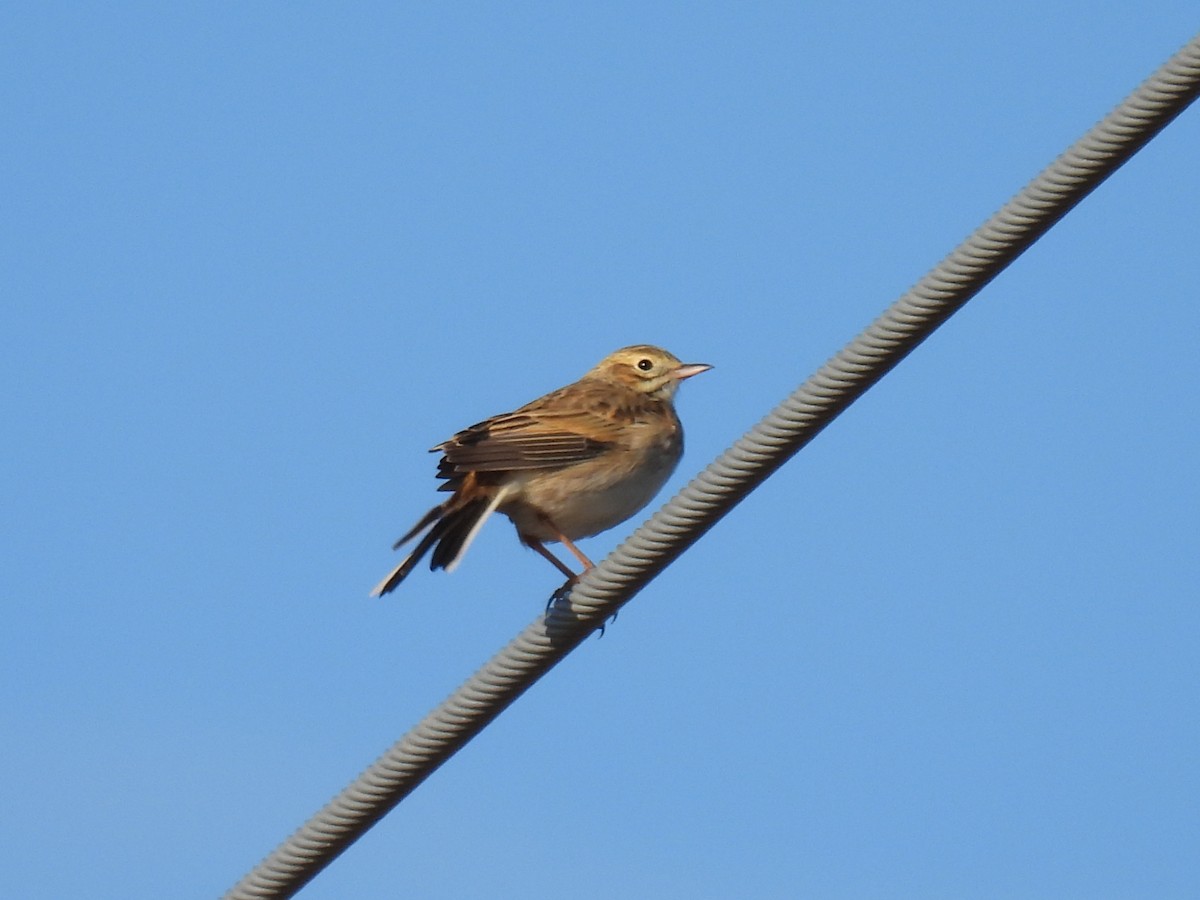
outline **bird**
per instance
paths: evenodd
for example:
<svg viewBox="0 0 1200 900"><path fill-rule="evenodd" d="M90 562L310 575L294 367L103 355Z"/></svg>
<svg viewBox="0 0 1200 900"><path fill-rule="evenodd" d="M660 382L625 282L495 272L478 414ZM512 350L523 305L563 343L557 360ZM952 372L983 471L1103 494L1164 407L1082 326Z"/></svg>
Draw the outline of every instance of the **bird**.
<svg viewBox="0 0 1200 900"><path fill-rule="evenodd" d="M621 524L648 504L673 473L683 453L683 431L673 403L680 382L713 368L703 363L685 363L659 347L643 344L622 348L607 356L575 382L543 396L511 412L488 418L459 432L429 451L442 454L438 467L439 489L452 495L428 511L392 548L397 549L420 536L414 548L370 593L378 598L396 589L431 550L430 570L454 571L486 520L497 511L514 524L520 542L539 553L574 584L580 576L544 546L549 542L560 542L587 571L595 565L573 542Z"/></svg>

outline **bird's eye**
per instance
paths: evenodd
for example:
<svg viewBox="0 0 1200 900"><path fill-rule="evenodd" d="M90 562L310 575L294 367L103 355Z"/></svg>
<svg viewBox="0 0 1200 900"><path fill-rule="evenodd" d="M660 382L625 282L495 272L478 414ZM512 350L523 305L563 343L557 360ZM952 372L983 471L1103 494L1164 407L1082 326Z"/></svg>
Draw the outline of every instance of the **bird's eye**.
<svg viewBox="0 0 1200 900"><path fill-rule="evenodd" d="M648 358L643 358L636 363L638 369L644 372L648 372L653 369L654 365L653 361Z"/></svg>

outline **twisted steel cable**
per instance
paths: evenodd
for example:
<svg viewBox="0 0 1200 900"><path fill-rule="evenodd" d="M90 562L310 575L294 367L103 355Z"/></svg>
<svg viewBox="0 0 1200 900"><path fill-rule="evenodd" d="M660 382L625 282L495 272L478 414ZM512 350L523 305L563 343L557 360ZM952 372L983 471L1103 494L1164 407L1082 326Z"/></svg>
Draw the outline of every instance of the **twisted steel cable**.
<svg viewBox="0 0 1200 900"><path fill-rule="evenodd" d="M894 366L1188 106L1200 91L1200 34L1056 160L860 334L698 476L550 608L239 882L226 896L227 900L291 897L595 629L609 619L645 585Z"/></svg>

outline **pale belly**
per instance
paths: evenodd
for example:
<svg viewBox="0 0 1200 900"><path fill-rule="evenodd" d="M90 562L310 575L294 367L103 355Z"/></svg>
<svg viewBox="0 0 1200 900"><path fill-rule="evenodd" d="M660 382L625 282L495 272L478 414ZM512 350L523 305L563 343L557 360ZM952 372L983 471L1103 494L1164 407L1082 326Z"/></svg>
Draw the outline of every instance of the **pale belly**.
<svg viewBox="0 0 1200 900"><path fill-rule="evenodd" d="M644 508L661 489L676 467L680 454L671 447L641 455L640 464L635 464L636 454L631 454L626 465L615 465L611 456L550 473L531 473L522 481L518 494L498 509L510 518L521 534L542 542L558 540L557 530L572 540L592 536L620 524Z"/></svg>

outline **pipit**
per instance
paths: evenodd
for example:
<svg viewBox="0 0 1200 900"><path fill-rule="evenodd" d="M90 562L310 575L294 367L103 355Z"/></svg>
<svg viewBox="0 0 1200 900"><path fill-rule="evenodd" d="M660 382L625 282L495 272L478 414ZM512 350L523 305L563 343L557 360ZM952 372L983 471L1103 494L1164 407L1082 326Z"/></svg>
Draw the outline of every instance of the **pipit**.
<svg viewBox="0 0 1200 900"><path fill-rule="evenodd" d="M706 364L684 364L671 353L650 345L637 345L615 351L574 383L546 395L510 413L496 416L467 428L430 450L442 453L437 475L445 482L438 488L453 495L429 511L412 529L395 543L393 550L424 533L411 553L373 589L372 596L382 596L397 587L432 548L431 569L454 570L488 516L497 511L511 519L522 543L537 551L573 582L579 576L544 546L548 542L561 542L587 571L594 565L572 542L610 529L638 512L656 495L675 469L683 452L683 430L672 402L681 381L712 368Z"/></svg>

